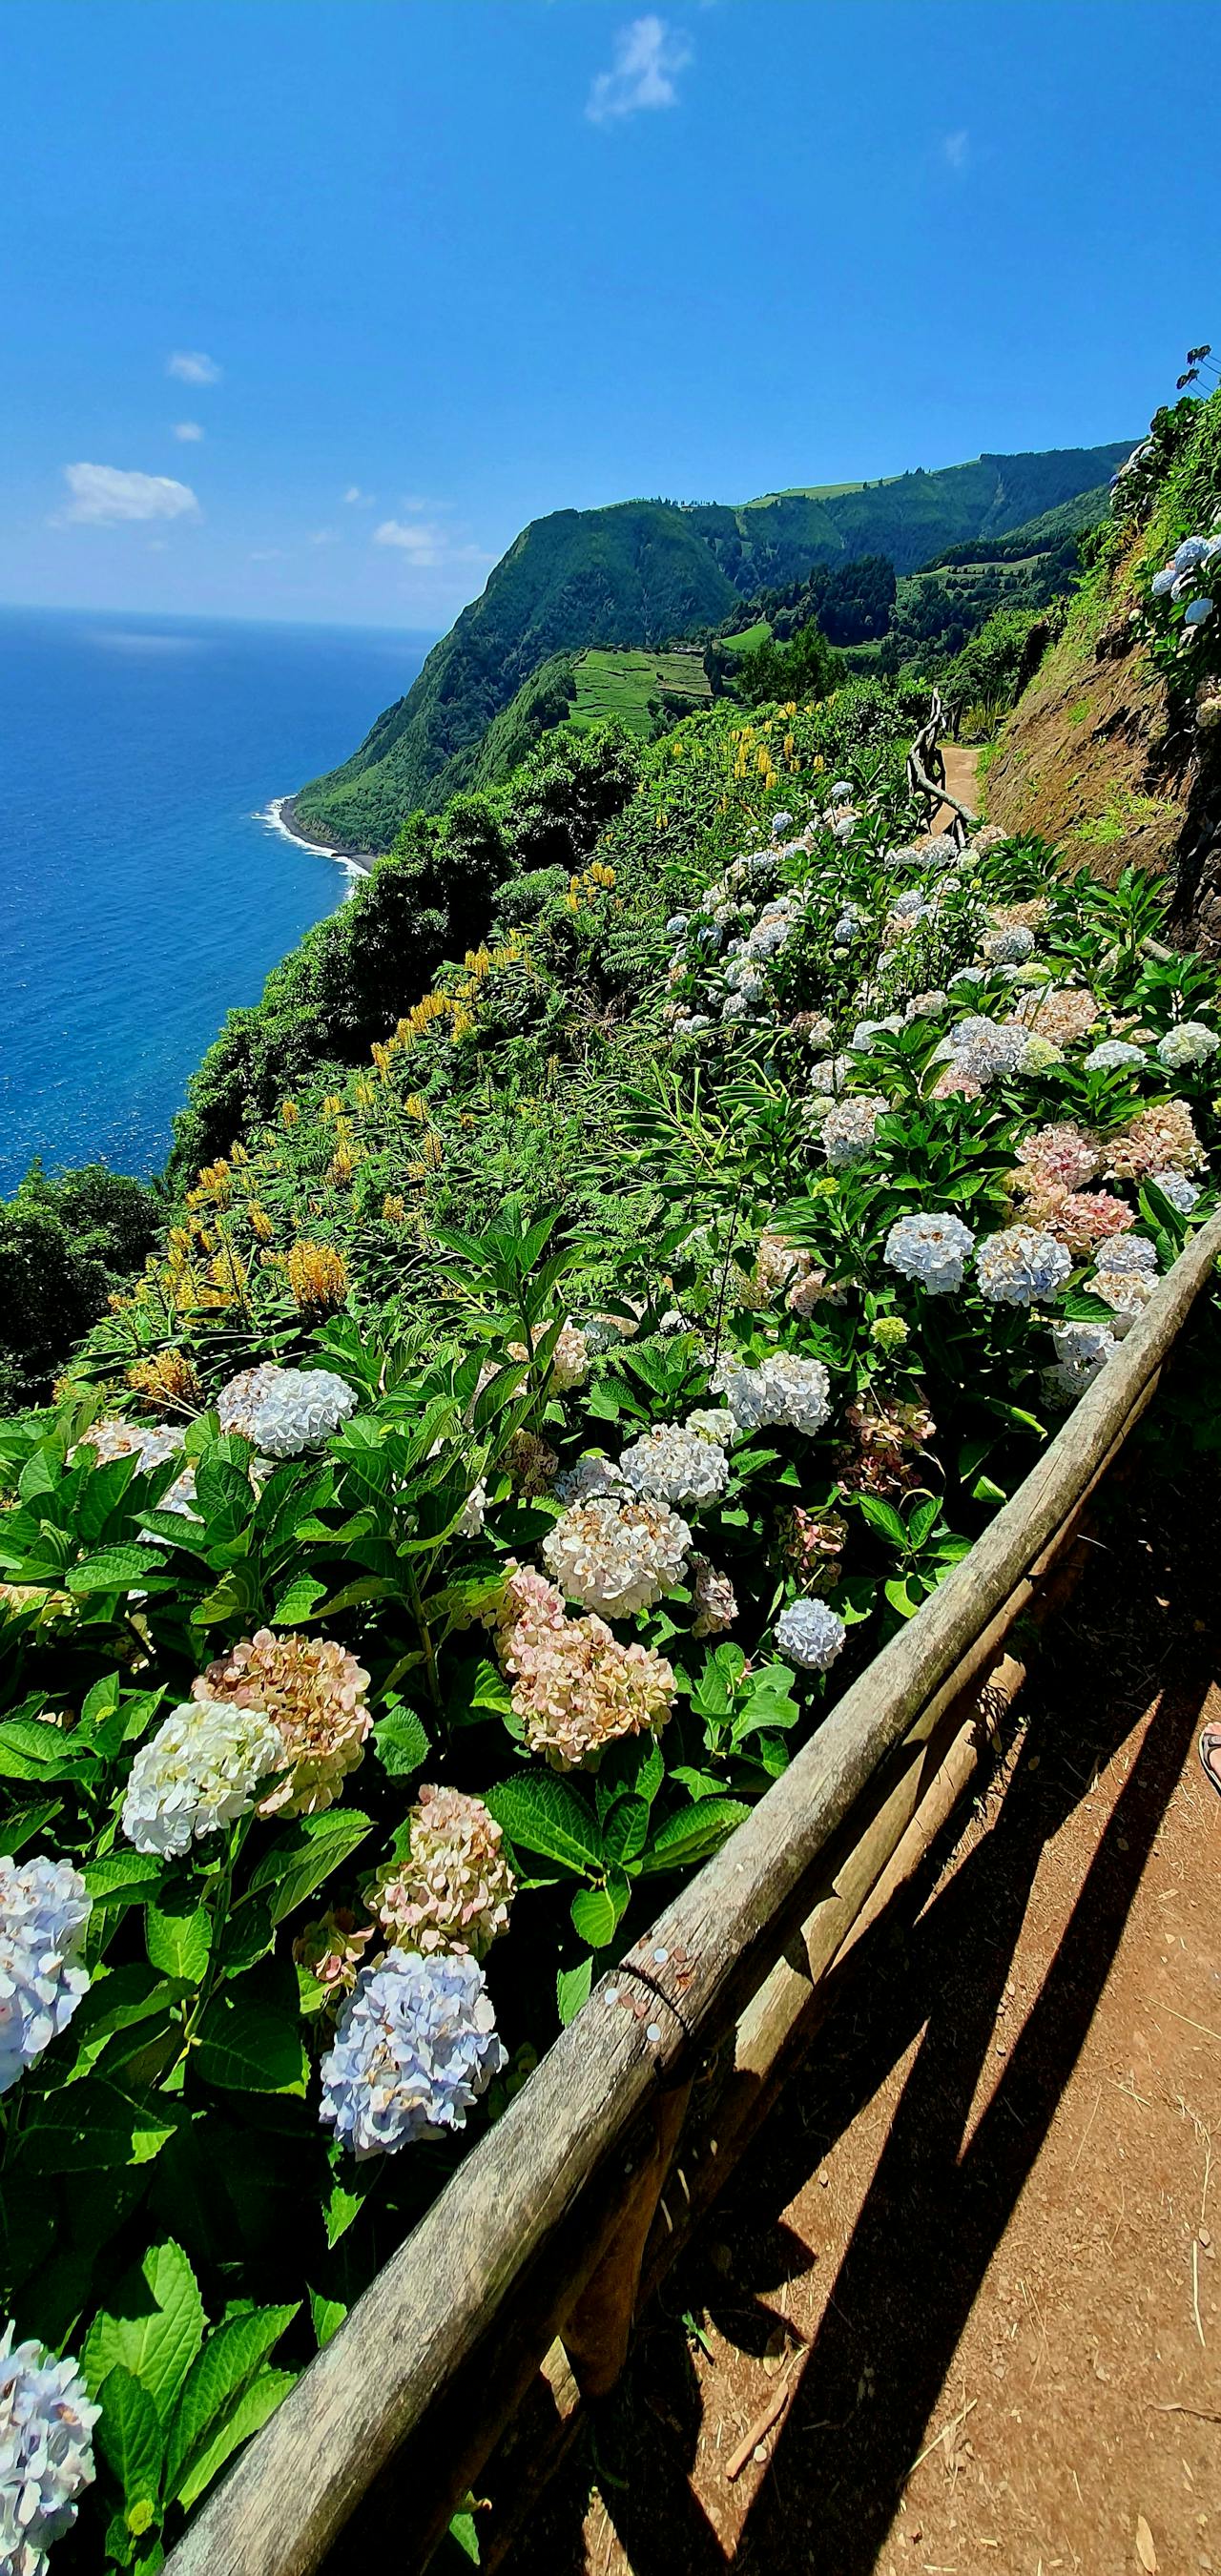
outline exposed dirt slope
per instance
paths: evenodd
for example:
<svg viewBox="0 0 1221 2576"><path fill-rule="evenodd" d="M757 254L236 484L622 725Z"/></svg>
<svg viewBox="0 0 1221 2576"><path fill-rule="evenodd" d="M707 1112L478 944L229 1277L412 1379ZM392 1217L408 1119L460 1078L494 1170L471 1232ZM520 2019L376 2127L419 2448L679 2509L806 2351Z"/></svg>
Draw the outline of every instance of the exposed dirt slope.
<svg viewBox="0 0 1221 2576"><path fill-rule="evenodd" d="M1188 771L1166 756L1164 691L1134 646L1122 603L1120 616L1096 633L1087 614L1078 615L1044 662L1005 729L1001 748L988 773L988 818L1009 829L1035 831L1110 879L1129 861L1177 875L1191 785Z"/></svg>

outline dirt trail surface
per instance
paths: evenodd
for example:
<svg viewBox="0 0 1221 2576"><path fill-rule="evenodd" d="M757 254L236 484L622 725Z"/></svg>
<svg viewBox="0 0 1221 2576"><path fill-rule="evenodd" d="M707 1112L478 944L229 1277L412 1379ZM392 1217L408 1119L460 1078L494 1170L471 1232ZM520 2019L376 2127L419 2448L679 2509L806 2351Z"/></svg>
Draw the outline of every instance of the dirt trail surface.
<svg viewBox="0 0 1221 2576"><path fill-rule="evenodd" d="M1006 1795L990 1787L939 1873L870 1938L858 1973L713 2216L702 2243L669 2279L619 2391L600 2408L511 2562L513 2576L764 2576L1051 2576L1060 2569L1090 2576L1221 2576L1221 1808L1194 1751L1201 1723L1220 1716L1216 1480L1177 1502L1141 1505L1148 1481L1138 1465L1096 1525L1080 1590L1048 1637L1026 1695L1025 1727L1008 1754Z"/></svg>
<svg viewBox="0 0 1221 2576"><path fill-rule="evenodd" d="M943 742L941 748L945 766L945 790L973 813L978 814L979 806L977 778L978 754L976 749ZM954 818L952 807L943 805L938 808L930 826L935 832L947 829Z"/></svg>

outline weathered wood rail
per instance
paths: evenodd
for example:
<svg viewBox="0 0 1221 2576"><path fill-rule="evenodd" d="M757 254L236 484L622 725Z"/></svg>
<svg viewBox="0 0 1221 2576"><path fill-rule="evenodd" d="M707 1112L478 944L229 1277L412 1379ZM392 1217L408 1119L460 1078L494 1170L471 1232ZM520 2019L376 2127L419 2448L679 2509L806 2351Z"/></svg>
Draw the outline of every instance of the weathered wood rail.
<svg viewBox="0 0 1221 2576"><path fill-rule="evenodd" d="M1153 1396L1164 1362L1221 1250L1221 1214L1193 1237L1118 1350L1013 1497L917 1616L886 1644L746 1820L600 1984L494 2129L487 2133L187 2530L168 2562L168 2576L338 2576L380 2548L403 2576L422 2567L515 2417L523 2429L504 2450L524 2491L530 2484L525 2432L555 2452L580 2400L611 2386L625 2358L633 2306L692 2231L815 2028L838 1963L949 1813L1022 1672L1003 1642L1073 1538L1088 1500Z"/></svg>

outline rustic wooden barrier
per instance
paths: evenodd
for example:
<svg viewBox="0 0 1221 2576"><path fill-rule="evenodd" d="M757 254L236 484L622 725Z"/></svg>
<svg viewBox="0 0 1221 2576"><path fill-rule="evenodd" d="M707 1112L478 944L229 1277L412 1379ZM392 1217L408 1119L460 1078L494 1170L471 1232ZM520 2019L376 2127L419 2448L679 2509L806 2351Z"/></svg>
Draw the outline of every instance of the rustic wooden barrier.
<svg viewBox="0 0 1221 2576"><path fill-rule="evenodd" d="M1013 1685L1002 1641L1077 1528L1086 1501L1152 1397L1162 1365L1221 1249L1221 1214L1200 1228L1074 1414L965 1559L849 1689L748 1818L599 1986L494 2129L487 2133L191 2525L168 2562L168 2576L300 2576L325 2565L338 2576L369 2550L383 2550L403 2576L423 2566L546 2362L554 2414L611 2384L622 2361L643 2258L646 2283L707 2202L808 2037L818 2006L815 1989L909 1845L932 1831L970 1773L993 1695ZM665 2179L686 2116L677 2167L692 2214L677 2216Z"/></svg>

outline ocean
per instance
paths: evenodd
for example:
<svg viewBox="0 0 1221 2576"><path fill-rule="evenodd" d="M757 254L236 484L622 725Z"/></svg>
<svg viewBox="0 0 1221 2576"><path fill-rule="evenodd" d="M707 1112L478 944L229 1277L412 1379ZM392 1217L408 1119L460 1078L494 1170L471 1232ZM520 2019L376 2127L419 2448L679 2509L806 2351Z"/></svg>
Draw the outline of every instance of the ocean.
<svg viewBox="0 0 1221 2576"><path fill-rule="evenodd" d="M256 1001L268 970L347 894L351 873L340 861L291 840L268 814L273 802L350 754L380 712L410 687L432 639L412 633L0 608L0 1195L9 1194L36 1153L50 1170L97 1159L145 1177L163 1164L188 1078L231 1007Z"/></svg>

